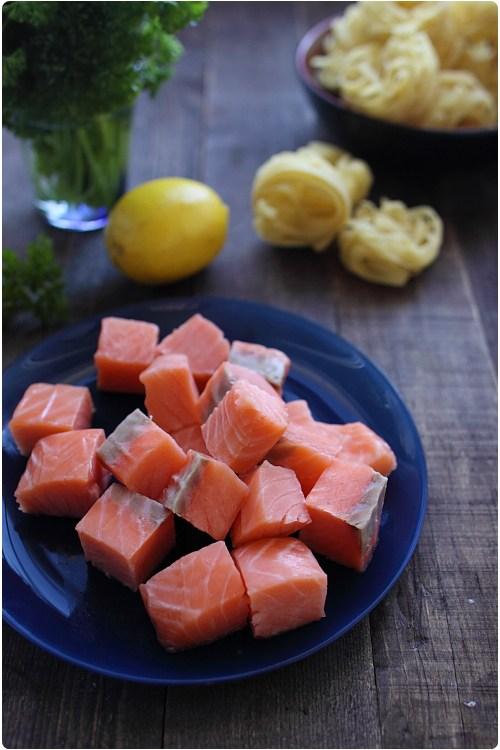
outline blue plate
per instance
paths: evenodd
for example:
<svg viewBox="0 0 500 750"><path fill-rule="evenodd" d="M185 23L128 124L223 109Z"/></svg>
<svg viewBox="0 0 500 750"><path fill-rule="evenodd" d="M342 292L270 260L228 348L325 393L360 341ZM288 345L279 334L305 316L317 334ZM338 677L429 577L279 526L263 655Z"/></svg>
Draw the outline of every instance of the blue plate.
<svg viewBox="0 0 500 750"><path fill-rule="evenodd" d="M115 677L150 683L175 684L213 683L248 677L297 661L328 645L348 631L380 602L401 574L415 549L425 512L427 493L425 458L415 424L400 397L382 373L358 350L331 332L303 318L257 303L219 298L181 299L139 304L116 310L114 314L156 322L164 335L197 311L217 323L230 339L249 340L284 350L294 362L285 388L285 400L306 398L316 418L327 422L364 421L386 439L397 454L398 467L389 480L378 547L367 571L361 575L320 558L329 580L325 619L264 641L254 640L248 628L212 645L177 654L168 654L159 646L138 594L111 580L85 563L72 520L28 516L18 511L13 494L26 462L18 453L7 428L3 431L4 491L3 535L4 573L3 602L5 620L29 640L57 656L83 667ZM110 431L141 399L96 391L93 358L101 318L96 317L56 333L9 368L4 375L3 420L6 425L25 388L35 380L89 385L96 405L94 424ZM180 524L178 555L193 549L205 542Z"/></svg>

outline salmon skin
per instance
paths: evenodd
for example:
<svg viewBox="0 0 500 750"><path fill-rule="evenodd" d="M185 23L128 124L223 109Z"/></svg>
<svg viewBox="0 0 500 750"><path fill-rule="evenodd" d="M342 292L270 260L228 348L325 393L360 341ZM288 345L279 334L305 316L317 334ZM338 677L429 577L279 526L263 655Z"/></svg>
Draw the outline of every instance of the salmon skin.
<svg viewBox="0 0 500 750"><path fill-rule="evenodd" d="M200 530L206 532L215 539L222 540L226 537L242 505L246 500L249 492L248 488L227 465L213 458L190 450L187 456L187 463L181 472L173 477L169 485L163 493L161 499L165 506Z"/></svg>
<svg viewBox="0 0 500 750"><path fill-rule="evenodd" d="M170 433L191 425L200 424L199 394L189 366L188 356L182 354L159 355L140 375L140 381L144 384L146 394L145 403L148 413L161 428Z"/></svg>
<svg viewBox="0 0 500 750"><path fill-rule="evenodd" d="M171 565L158 573L147 582L139 587L144 604L155 629L159 642L169 651L179 651L212 642L244 627L249 615L249 605L241 577L224 543L219 541L182 557Z"/></svg>
<svg viewBox="0 0 500 750"><path fill-rule="evenodd" d="M226 463L238 474L247 472L262 460L286 429L287 423L286 409L282 401L271 396L258 387L246 381L238 381L223 398L202 427L202 432L207 448L211 455Z"/></svg>
<svg viewBox="0 0 500 750"><path fill-rule="evenodd" d="M90 428L94 407L88 387L63 384L33 383L29 386L18 404L9 423L9 428L15 443L22 455L29 455L33 447L39 439L52 434Z"/></svg>
<svg viewBox="0 0 500 750"><path fill-rule="evenodd" d="M254 541L237 548L232 553L243 579L250 602L251 625L254 636L258 638L266 638L301 626L324 617L325 613L324 608L327 590L327 577L306 545L294 538L275 538Z"/></svg>
<svg viewBox="0 0 500 750"><path fill-rule="evenodd" d="M311 521L300 485L293 471L264 461L249 477L249 493L231 530L231 540L234 548L244 543L265 537L287 536L308 525Z"/></svg>
<svg viewBox="0 0 500 750"><path fill-rule="evenodd" d="M258 373L248 368L229 362L223 362L211 377L205 387L199 400L199 404L201 421L205 422L215 407L218 405L225 395L238 380L245 380L259 387L275 398L280 398L276 391L267 380Z"/></svg>
<svg viewBox="0 0 500 750"><path fill-rule="evenodd" d="M139 374L153 361L159 336L159 329L157 325L148 322L114 317L102 318L97 350L94 356L94 360L97 371L97 385L100 390L144 394L144 388L139 379Z"/></svg>
<svg viewBox="0 0 500 750"><path fill-rule="evenodd" d="M283 386L289 371L291 363L289 357L283 352L277 349L270 348L257 344L235 340L232 343L229 355L229 359L232 363L240 365L256 371L261 375L276 388L280 390Z"/></svg>
<svg viewBox="0 0 500 750"><path fill-rule="evenodd" d="M227 360L229 353L229 344L220 328L199 314L195 314L161 341L156 348L156 355L177 353L185 354L188 358L194 378L199 388L203 387L222 361Z"/></svg>
<svg viewBox="0 0 500 750"><path fill-rule="evenodd" d="M306 499L306 504L312 520L311 524L300 532L300 539L314 551L342 564L361 572L365 570L372 557L378 538L379 529L387 482L387 478L366 465L334 460L322 475Z"/></svg>
<svg viewBox="0 0 500 750"><path fill-rule="evenodd" d="M40 439L35 445L23 474L15 491L15 496L21 511L28 513L81 518L97 500L109 482L110 478L97 459L97 449L104 443L105 435L103 429L87 429L54 434Z"/></svg>
<svg viewBox="0 0 500 750"><path fill-rule="evenodd" d="M154 569L167 555L175 545L175 532L173 515L157 502L114 483L106 491L96 502L76 526L86 559L107 575L116 579L134 591L146 580Z"/></svg>
<svg viewBox="0 0 500 750"><path fill-rule="evenodd" d="M187 457L175 440L138 409L136 409L123 420L100 448L98 452L99 459L119 481L129 489L156 500L170 480L171 476L180 470L185 465Z"/></svg>

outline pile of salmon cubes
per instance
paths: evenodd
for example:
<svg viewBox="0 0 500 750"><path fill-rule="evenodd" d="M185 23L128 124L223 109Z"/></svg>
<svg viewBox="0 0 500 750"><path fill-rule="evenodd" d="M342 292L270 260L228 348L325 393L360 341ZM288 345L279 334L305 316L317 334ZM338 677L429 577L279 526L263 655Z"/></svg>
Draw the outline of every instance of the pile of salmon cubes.
<svg viewBox="0 0 500 750"><path fill-rule="evenodd" d="M82 386L35 383L28 388L10 420L10 431L21 453L30 457L14 494L22 512L78 518L76 528L87 562L140 594L160 642L168 651L178 651L214 641L249 624L255 637L263 639L323 618L328 579L313 552L363 573L377 543L387 477L397 464L388 444L363 423L328 424L315 421L305 401L283 402L282 389L290 367L289 356L278 350L240 341L229 343L216 325L197 313L158 343L159 327L149 322L112 317L102 319L95 362L99 390L144 395L145 412L135 409L107 437L102 429L91 428L93 405L89 390ZM214 540L157 571L176 544L175 517L179 517Z"/></svg>

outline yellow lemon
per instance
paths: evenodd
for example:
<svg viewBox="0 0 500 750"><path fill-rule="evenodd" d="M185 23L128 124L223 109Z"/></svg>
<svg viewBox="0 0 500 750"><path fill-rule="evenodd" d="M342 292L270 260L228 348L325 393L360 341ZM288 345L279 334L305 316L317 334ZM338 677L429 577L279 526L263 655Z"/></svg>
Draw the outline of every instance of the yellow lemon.
<svg viewBox="0 0 500 750"><path fill-rule="evenodd" d="M222 248L227 234L229 210L215 191L203 183L183 178L162 178L143 183L124 194L112 209L105 233L105 241L111 260L122 272L135 281L147 284L158 284L176 281L198 272L211 262Z"/></svg>

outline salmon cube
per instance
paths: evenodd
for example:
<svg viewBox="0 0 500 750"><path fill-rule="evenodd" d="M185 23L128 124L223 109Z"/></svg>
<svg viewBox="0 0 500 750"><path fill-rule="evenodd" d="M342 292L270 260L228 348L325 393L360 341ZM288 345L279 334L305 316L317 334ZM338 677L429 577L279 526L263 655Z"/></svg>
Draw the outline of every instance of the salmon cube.
<svg viewBox="0 0 500 750"><path fill-rule="evenodd" d="M279 398L274 388L258 373L246 367L244 367L228 362L223 362L216 370L207 383L199 400L200 413L202 422L205 422L208 417L216 406L220 403L224 396L238 380L245 380L261 388L274 397Z"/></svg>
<svg viewBox="0 0 500 750"><path fill-rule="evenodd" d="M144 393L144 387L139 378L140 373L151 363L154 357L159 335L159 329L157 325L148 322L114 317L102 318L97 350L94 356L94 360L97 371L97 385L100 390L130 393Z"/></svg>
<svg viewBox="0 0 500 750"><path fill-rule="evenodd" d="M15 492L15 496L21 510L27 513L80 518L85 515L101 494L109 482L109 474L103 468L97 458L97 450L104 442L106 433L101 429L87 429L54 434L40 439L35 445Z"/></svg>
<svg viewBox="0 0 500 750"><path fill-rule="evenodd" d="M357 422L340 425L330 425L337 428L337 433L340 438L342 446L337 458L350 462L367 464L379 473L388 476L397 466L396 457L387 442L365 424Z"/></svg>
<svg viewBox="0 0 500 750"><path fill-rule="evenodd" d="M180 470L186 462L186 455L173 438L142 413L138 408L121 422L100 448L98 452L99 458L118 480L129 489L150 498L157 499L170 480L171 476Z"/></svg>
<svg viewBox="0 0 500 750"><path fill-rule="evenodd" d="M291 362L288 356L280 350L266 347L259 344L252 343L235 340L232 343L229 355L229 361L235 364L244 366L257 372L261 375L276 388L281 389L286 379L290 368Z"/></svg>
<svg viewBox="0 0 500 750"><path fill-rule="evenodd" d="M260 388L246 381L238 381L225 396L202 427L202 433L209 453L216 458L227 463L238 475L247 472L262 460L285 431L287 424L287 417L285 405L281 400L271 396Z"/></svg>
<svg viewBox="0 0 500 750"><path fill-rule="evenodd" d="M229 344L220 328L199 314L195 314L184 323L169 334L158 345L156 351L157 355L177 353L185 354L188 358L193 376L199 388L203 387L222 361L227 360L229 353Z"/></svg>
<svg viewBox="0 0 500 750"><path fill-rule="evenodd" d="M250 602L251 622L252 630L256 638L266 638L282 632L290 630L325 617L324 608L327 590L327 577L306 545L294 538L273 538L254 541L237 548L232 553L243 579Z"/></svg>
<svg viewBox="0 0 500 750"><path fill-rule="evenodd" d="M145 403L148 413L161 428L170 433L188 426L200 423L199 400L199 394L189 366L188 357L183 354L169 354L159 356L140 374L140 380L145 388Z"/></svg>
<svg viewBox="0 0 500 750"><path fill-rule="evenodd" d="M249 615L249 606L241 577L224 543L219 541L184 556L154 576L146 583L139 587L144 604L154 626L159 642L169 651L179 651L215 641L245 626Z"/></svg>
<svg viewBox="0 0 500 750"><path fill-rule="evenodd" d="M310 517L305 505L305 500L299 483L293 471L279 466L274 466L265 460L252 474L249 481L249 495L242 507L231 530L231 538L234 548L245 543L266 537L288 536L310 523Z"/></svg>
<svg viewBox="0 0 500 750"><path fill-rule="evenodd" d="M287 414L288 414L289 424L294 424L298 425L309 424L313 419L311 412L307 403L305 400L294 400L286 404Z"/></svg>
<svg viewBox="0 0 500 750"><path fill-rule="evenodd" d="M22 398L18 404L9 423L9 427L13 438L20 452L24 455L28 455L38 440L52 434L90 428L94 407L88 387L58 384L34 383L27 388Z"/></svg>
<svg viewBox="0 0 500 750"><path fill-rule="evenodd" d="M161 499L165 506L197 528L218 540L225 539L242 505L246 501L249 491L247 485L225 464L208 456L189 450L187 463L182 471L173 477L171 482L164 492Z"/></svg>
<svg viewBox="0 0 500 750"><path fill-rule="evenodd" d="M270 462L276 465L288 468L294 471L301 485L303 491L307 496L321 475L341 450L342 444L339 436L333 433L325 434L317 429L314 422L309 423L302 418L299 421L295 420L289 423L285 432L269 453L267 457Z"/></svg>
<svg viewBox="0 0 500 750"><path fill-rule="evenodd" d="M86 559L109 576L114 577L126 586L134 590L145 581L175 545L175 531L173 515L156 501L129 490L114 482L95 503L76 526Z"/></svg>
<svg viewBox="0 0 500 750"><path fill-rule="evenodd" d="M186 453L191 450L208 455L208 452L202 434L200 425L192 425L171 433L178 444Z"/></svg>
<svg viewBox="0 0 500 750"><path fill-rule="evenodd" d="M305 500L311 519L311 524L300 532L300 539L314 551L327 557L341 564L361 572L365 570L372 557L373 552L377 543L381 516L387 482L386 478L367 465L351 463L335 460L322 475Z"/></svg>
<svg viewBox="0 0 500 750"><path fill-rule="evenodd" d="M380 473L386 475L390 474L397 466L396 458L390 446L376 433L366 425L360 422L355 422L343 424L328 424L314 420L304 400L287 403L287 409L290 425L304 428L319 441L331 439L335 443L341 444L335 456L344 461L367 464Z"/></svg>

